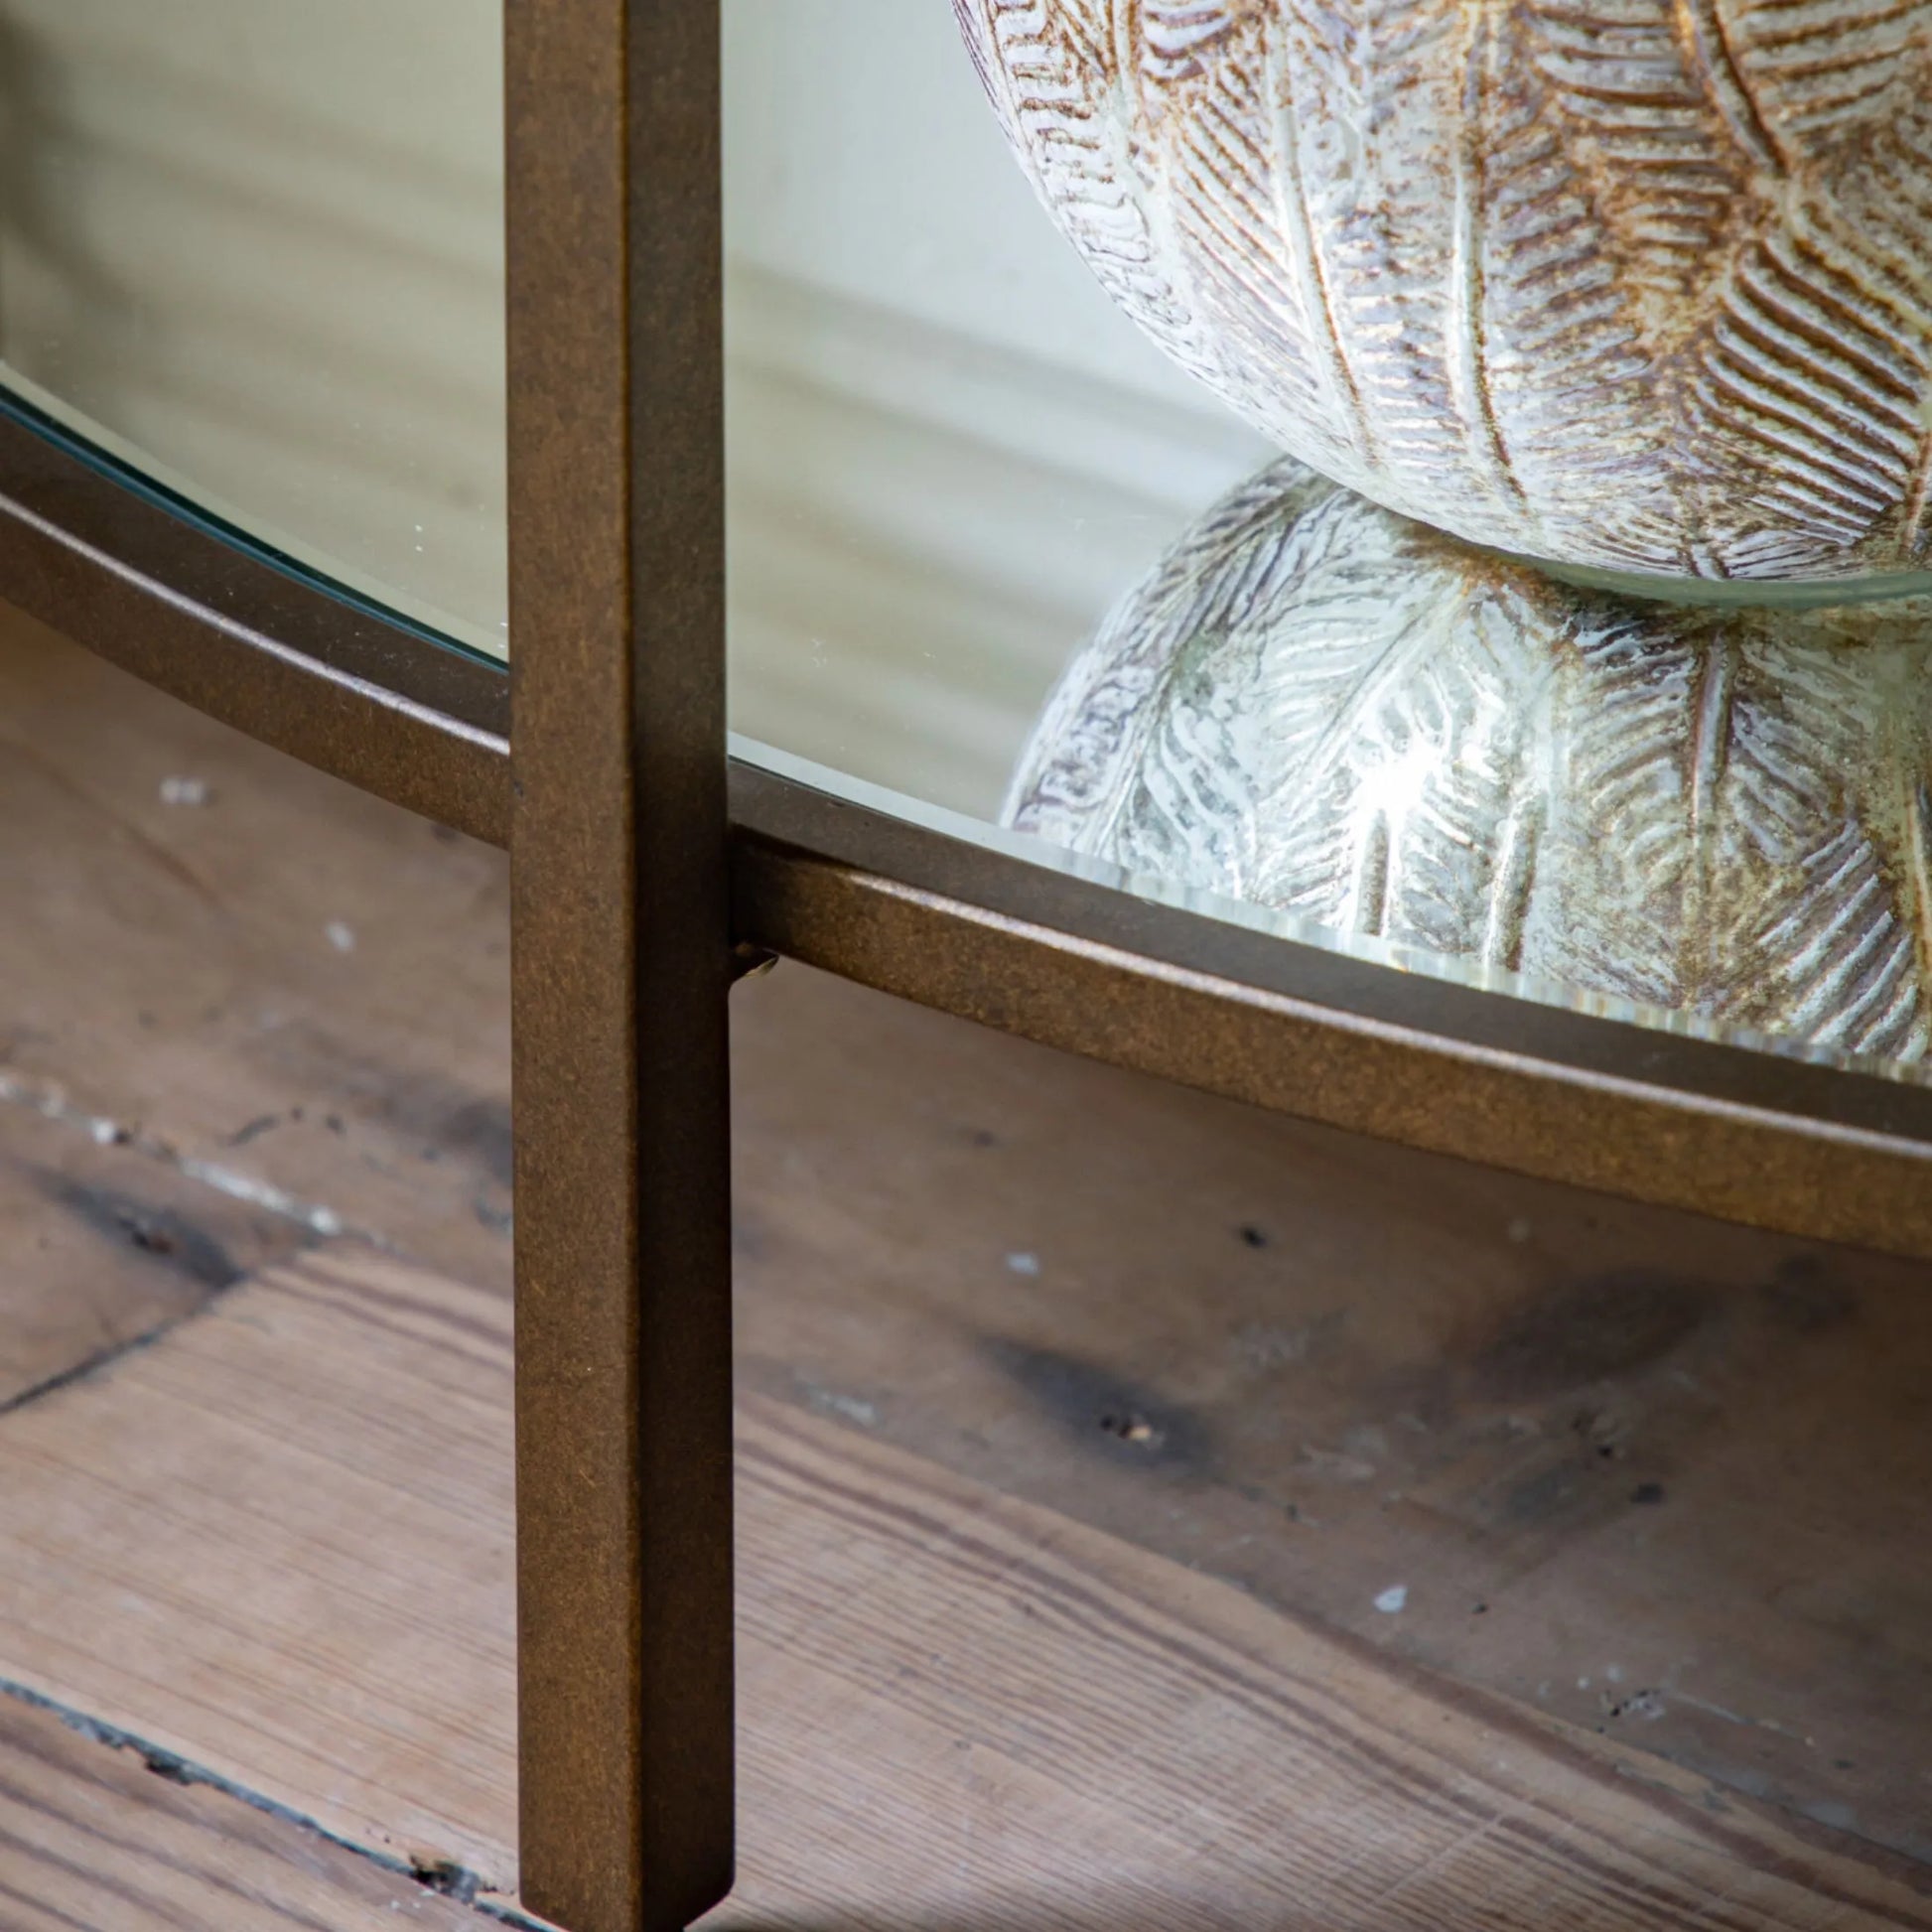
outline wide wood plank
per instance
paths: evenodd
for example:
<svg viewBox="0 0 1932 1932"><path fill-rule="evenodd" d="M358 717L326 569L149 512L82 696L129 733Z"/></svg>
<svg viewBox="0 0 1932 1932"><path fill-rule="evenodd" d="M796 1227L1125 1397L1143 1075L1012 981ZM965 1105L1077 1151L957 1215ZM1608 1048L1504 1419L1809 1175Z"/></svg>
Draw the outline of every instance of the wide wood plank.
<svg viewBox="0 0 1932 1932"><path fill-rule="evenodd" d="M508 1286L507 887L501 855L356 792L193 712L14 615L0 611L0 1096L59 1111L81 1133L104 1121L167 1159L327 1227L353 1229L486 1285Z"/></svg>
<svg viewBox="0 0 1932 1932"><path fill-rule="evenodd" d="M1606 1741L1482 1699L1443 1694L1402 1666L1274 1611L1238 1590L797 1409L754 1397L743 1414L744 1881L720 1926L941 1923L962 1928L1135 1923L1386 1928L1704 1925L1745 1928L1932 1927L1932 1902L1885 1873L1685 1774L1643 1769ZM390 1858L454 1861L495 1887L513 1882L507 1356L501 1299L345 1249L313 1256L231 1294L98 1380L58 1391L0 1420L0 1666L34 1690L182 1754Z"/></svg>
<svg viewBox="0 0 1932 1932"><path fill-rule="evenodd" d="M972 1926L1271 1925L1324 1932L1505 1928L1926 1926L1932 1898L1681 1774L1653 1773L1591 1735L1518 1715L1494 1700L1449 1698L1360 1647L1338 1642L1205 1578L785 1409L751 1407L741 1442L752 1512L745 1627L751 1643L747 1881L724 1926L935 1923Z"/></svg>
<svg viewBox="0 0 1932 1932"><path fill-rule="evenodd" d="M208 1767L351 1839L402 1860L448 1858L505 1888L513 1815L509 1323L504 1299L343 1251L232 1293L152 1348L0 1419L0 1676Z"/></svg>
<svg viewBox="0 0 1932 1932"><path fill-rule="evenodd" d="M404 1871L386 1868L359 1852L332 1844L297 1821L269 1815L169 1765L159 1775L139 1753L101 1741L15 1700L0 1699L0 1921L12 1932L382 1932L402 1925L437 1932L480 1932L489 1921L473 1908Z"/></svg>
<svg viewBox="0 0 1932 1932"><path fill-rule="evenodd" d="M1090 1065L786 967L737 996L742 1377L751 1385L1130 1540L1388 1650L1932 1861L1932 1541L1922 1535L1932 1362L1932 1268L1786 1240L1357 1141Z"/></svg>
<svg viewBox="0 0 1932 1932"><path fill-rule="evenodd" d="M1923 1859L1932 1860L1932 1542L1902 1532L1922 1518L1924 1395L1932 1380L1932 1271L1748 1234L1362 1143L1090 1066L787 967L736 995L741 1371L750 1386L1233 1582L1265 1600ZM0 1403L198 1305L211 1255L247 1270L339 1223L487 1287L507 1285L507 1020L501 860L267 753L15 621L0 625ZM204 804L164 803L170 775L206 784Z"/></svg>
<svg viewBox="0 0 1932 1932"><path fill-rule="evenodd" d="M311 1244L315 1234L288 1217L210 1187L133 1148L106 1143L27 1109L0 1105L0 1411L58 1378L78 1372L179 1318L244 1277Z"/></svg>

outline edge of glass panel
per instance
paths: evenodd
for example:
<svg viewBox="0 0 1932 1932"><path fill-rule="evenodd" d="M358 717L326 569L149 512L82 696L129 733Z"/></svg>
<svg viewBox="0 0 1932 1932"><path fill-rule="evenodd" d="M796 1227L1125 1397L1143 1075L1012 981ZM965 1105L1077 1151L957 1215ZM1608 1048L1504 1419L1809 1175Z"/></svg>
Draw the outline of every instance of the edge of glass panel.
<svg viewBox="0 0 1932 1932"><path fill-rule="evenodd" d="M1132 897L1355 961L1478 992L1490 993L1642 1029L1879 1078L1903 1087L1932 1087L1932 1063L1861 1054L1605 994L1395 942L1349 935L1301 915L1230 898L1074 852L1034 834L1020 832L863 780L744 735L731 734L730 755L781 778L946 837Z"/></svg>
<svg viewBox="0 0 1932 1932"><path fill-rule="evenodd" d="M268 568L387 625L495 671L507 672L507 647L493 648L465 633L473 627L439 611L437 622L345 575L305 559L287 544L254 532L219 505L201 498L164 466L149 465L135 449L74 411L69 414L57 398L8 369L0 368L0 413L135 494L203 532L240 550Z"/></svg>

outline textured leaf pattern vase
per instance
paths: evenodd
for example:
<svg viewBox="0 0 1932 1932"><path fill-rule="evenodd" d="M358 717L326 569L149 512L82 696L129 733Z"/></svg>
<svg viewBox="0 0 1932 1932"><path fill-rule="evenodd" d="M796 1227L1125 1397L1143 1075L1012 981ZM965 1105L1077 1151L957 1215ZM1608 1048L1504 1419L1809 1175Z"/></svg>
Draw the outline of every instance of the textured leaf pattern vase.
<svg viewBox="0 0 1932 1932"><path fill-rule="evenodd" d="M1005 128L1054 216L1121 305L1170 352L1284 448L1377 501L1474 541L1575 566L1716 578L1806 579L1932 568L1932 0L954 0L965 35Z"/></svg>
<svg viewBox="0 0 1932 1932"><path fill-rule="evenodd" d="M1570 587L1402 519L1285 461L1236 490L1189 530L1074 661L1037 728L1008 804L1012 824L1138 873L1304 914L1327 926L1858 1053L1917 1062L1932 1043L1932 824L1926 780L1932 736L1932 599L1778 612L1662 605Z"/></svg>

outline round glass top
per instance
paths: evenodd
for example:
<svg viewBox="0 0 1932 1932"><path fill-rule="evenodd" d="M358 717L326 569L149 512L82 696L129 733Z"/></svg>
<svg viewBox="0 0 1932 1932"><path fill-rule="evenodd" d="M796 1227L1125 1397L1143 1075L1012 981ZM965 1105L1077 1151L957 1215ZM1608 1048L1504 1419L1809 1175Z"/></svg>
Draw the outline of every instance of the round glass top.
<svg viewBox="0 0 1932 1932"><path fill-rule="evenodd" d="M1403 518L1302 467L1139 331L1101 281L1159 263L1124 227L1099 280L1066 244L1013 155L945 0L725 0L729 676L738 756L1026 861L1405 971L1916 1081L1932 1036L1932 826L1927 795L1929 603L1767 583L1663 603L1588 555L1555 573ZM0 27L9 163L0 172L0 361L12 406L126 467L249 542L478 653L505 656L500 8L495 1L13 0ZM1855 422L1811 464L1835 515L1864 500L1872 435ZM1818 316L1740 253L1762 341L1812 341ZM1507 359L1492 290L1486 395L1504 416L1532 358ZM1225 337L1256 341L1260 315L1200 284L1187 293ZM1789 443L1813 435L1760 366L1760 415ZM1890 364L1848 334L1845 357L1924 414ZM1368 475L1312 432L1299 452L1354 483ZM1303 225L1301 297L1321 286L1322 230ZM1212 50L1162 44L1168 78L1205 71ZM1336 326L1330 399L1354 382L1350 329ZM1768 508L1726 554L1770 555ZM1819 421L1847 415L1821 348ZM1440 405L1474 419L1465 368ZM1926 581L1888 565L1887 591L1922 592ZM1221 10L1175 8L1163 34ZM1103 229L1132 199L1097 196ZM1562 462L1524 487L1563 490Z"/></svg>
<svg viewBox="0 0 1932 1932"><path fill-rule="evenodd" d="M1404 521L1299 468L1132 326L1101 283L1151 273L1160 253L1101 193L1103 242L1083 264L1039 205L1066 196L1048 157L1032 187L1014 161L945 8L884 0L737 0L727 100L733 716L745 755L938 827L1219 918L1512 995L1917 1079L1927 1046L1926 736L1932 614L1922 570L1829 583L1671 581L1581 564L1553 574ZM1064 96L1073 60L1046 31L1039 46L999 46L1009 119ZM1103 149L1099 108L1048 133ZM1259 251L1250 229L1196 254Z"/></svg>
<svg viewBox="0 0 1932 1932"><path fill-rule="evenodd" d="M10 0L0 12L0 378L15 401L270 550L484 654L505 651L501 10L495 0Z"/></svg>

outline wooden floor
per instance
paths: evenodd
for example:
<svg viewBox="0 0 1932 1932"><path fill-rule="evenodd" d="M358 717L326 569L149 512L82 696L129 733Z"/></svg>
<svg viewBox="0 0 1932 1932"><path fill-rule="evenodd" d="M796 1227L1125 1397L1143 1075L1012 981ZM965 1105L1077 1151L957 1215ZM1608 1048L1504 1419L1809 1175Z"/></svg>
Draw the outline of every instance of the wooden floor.
<svg viewBox="0 0 1932 1932"><path fill-rule="evenodd" d="M1615 1928L1932 1927L1932 1271L1761 1237L1394 1153L1067 1060L785 967L737 995L744 1773L742 1882L720 1928ZM18 624L0 633L0 1928L454 1927L514 1918L505 910L501 858L291 766Z"/></svg>

